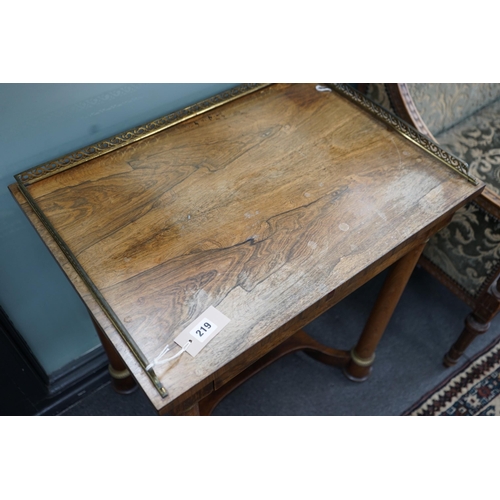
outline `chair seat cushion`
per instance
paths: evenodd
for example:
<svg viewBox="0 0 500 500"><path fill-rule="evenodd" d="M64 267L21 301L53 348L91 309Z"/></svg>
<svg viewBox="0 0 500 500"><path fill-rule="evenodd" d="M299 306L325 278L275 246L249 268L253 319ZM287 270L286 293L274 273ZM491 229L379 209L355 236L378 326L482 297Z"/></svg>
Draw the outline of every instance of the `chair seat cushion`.
<svg viewBox="0 0 500 500"><path fill-rule="evenodd" d="M481 109L471 116L460 122L451 128L436 136L437 140L441 146L469 164L469 174L481 180L494 192L500 196L500 99Z"/></svg>
<svg viewBox="0 0 500 500"><path fill-rule="evenodd" d="M449 225L431 238L425 248L423 255L446 274L468 294L472 297L477 297L483 290L488 276L496 270L500 264L500 221L488 213L475 203L471 202L456 213Z"/></svg>

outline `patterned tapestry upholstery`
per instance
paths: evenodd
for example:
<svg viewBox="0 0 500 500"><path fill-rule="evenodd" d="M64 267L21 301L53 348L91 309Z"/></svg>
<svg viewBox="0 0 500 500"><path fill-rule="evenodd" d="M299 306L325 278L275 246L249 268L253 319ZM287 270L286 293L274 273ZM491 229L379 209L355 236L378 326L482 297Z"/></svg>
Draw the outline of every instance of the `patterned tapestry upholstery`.
<svg viewBox="0 0 500 500"><path fill-rule="evenodd" d="M470 174L484 182L495 193L500 195L500 84L407 84L414 102L425 123L440 145L468 163ZM477 204L472 201L456 213L450 224L431 239L424 250L424 256L434 264L473 298L477 297L500 266L500 221ZM367 93L368 97L394 112L383 84L370 84Z"/></svg>
<svg viewBox="0 0 500 500"><path fill-rule="evenodd" d="M446 149L469 164L469 174L485 182L492 191L500 196L500 99L481 109L471 116L463 120L456 125L442 133L435 135L440 144Z"/></svg>
<svg viewBox="0 0 500 500"><path fill-rule="evenodd" d="M375 102L382 106L393 113L396 114L391 104L390 100L383 83L370 83L367 88L366 95Z"/></svg>
<svg viewBox="0 0 500 500"><path fill-rule="evenodd" d="M448 226L443 229L430 239L424 250L423 255L439 268L470 295L475 298L482 290L489 275L497 270L500 263L500 222L475 203L471 202L457 212Z"/></svg>
<svg viewBox="0 0 500 500"><path fill-rule="evenodd" d="M416 106L424 122L435 137L450 128L472 115L482 108L489 105L500 98L500 84L491 83L479 84L462 83L458 84L452 83L419 83L417 84L408 84L409 91Z"/></svg>
<svg viewBox="0 0 500 500"><path fill-rule="evenodd" d="M500 221L473 202L457 212L449 226L444 229L430 240L423 254L473 296L477 296L490 273L495 272L500 264ZM500 99L478 111L447 130L435 136L440 145L469 164L469 173L484 182L494 192L500 195Z"/></svg>

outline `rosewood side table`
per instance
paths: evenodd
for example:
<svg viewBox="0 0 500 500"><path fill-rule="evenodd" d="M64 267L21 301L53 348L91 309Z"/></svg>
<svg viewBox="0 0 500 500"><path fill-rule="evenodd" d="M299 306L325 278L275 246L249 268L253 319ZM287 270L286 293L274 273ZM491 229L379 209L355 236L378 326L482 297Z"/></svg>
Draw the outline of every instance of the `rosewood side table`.
<svg viewBox="0 0 500 500"><path fill-rule="evenodd" d="M125 133L17 175L11 192L85 303L108 354L116 387L126 393L137 382L159 414L209 414L220 399L252 374L282 355L301 348L320 361L342 367L349 378L362 381L369 375L379 341L428 238L447 223L455 211L484 188L468 175L466 165L346 85L285 84L265 85L252 84L239 87ZM301 328L390 265L393 265L363 332L351 352L327 348L306 335ZM213 307L230 320L194 357L188 351L164 365L150 366L162 349Z"/></svg>

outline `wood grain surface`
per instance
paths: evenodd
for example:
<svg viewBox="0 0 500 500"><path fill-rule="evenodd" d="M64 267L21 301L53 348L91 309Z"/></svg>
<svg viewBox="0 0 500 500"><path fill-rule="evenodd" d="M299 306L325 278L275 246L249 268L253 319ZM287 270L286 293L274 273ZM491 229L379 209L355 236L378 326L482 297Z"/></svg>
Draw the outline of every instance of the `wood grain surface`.
<svg viewBox="0 0 500 500"><path fill-rule="evenodd" d="M115 152L47 178L28 187L31 194L149 360L153 358L191 322L212 305L231 319L230 323L195 358L185 354L172 363L158 368L156 373L169 392L169 398L162 399L68 265L15 188L11 189L94 315L101 324L158 411L163 412L211 390L212 384L234 375L293 332L287 325L304 326L294 319L339 289L348 293L395 260L411 243L427 236L437 224L481 190L336 93L317 92L314 84L274 85Z"/></svg>

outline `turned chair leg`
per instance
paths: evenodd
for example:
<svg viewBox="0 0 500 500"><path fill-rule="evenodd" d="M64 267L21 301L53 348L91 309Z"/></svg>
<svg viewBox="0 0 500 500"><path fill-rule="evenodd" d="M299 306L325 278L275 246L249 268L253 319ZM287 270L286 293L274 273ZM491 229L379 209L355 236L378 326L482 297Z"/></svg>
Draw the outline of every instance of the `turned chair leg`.
<svg viewBox="0 0 500 500"><path fill-rule="evenodd" d="M467 348L477 336L485 333L489 329L491 320L496 316L500 309L500 297L499 282L498 276L491 286L487 293L480 297L477 305L473 312L469 314L465 320L465 327L457 340L445 355L443 361L444 366L449 367L455 365L464 352Z"/></svg>

